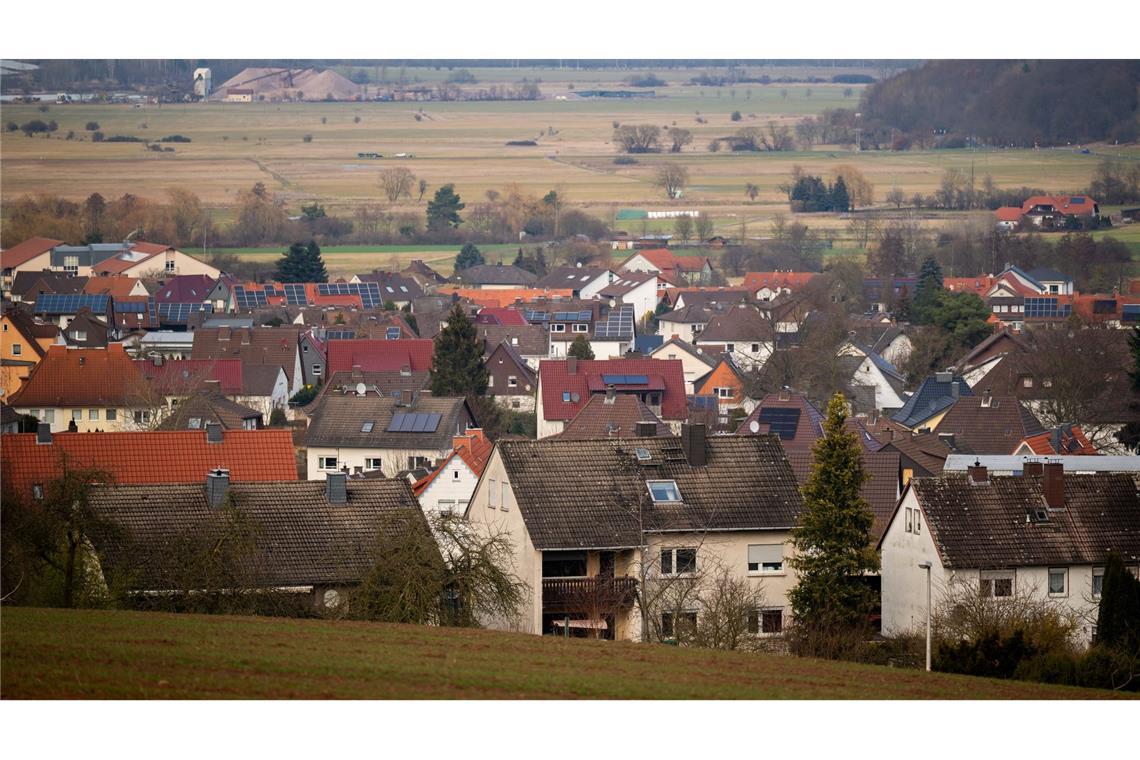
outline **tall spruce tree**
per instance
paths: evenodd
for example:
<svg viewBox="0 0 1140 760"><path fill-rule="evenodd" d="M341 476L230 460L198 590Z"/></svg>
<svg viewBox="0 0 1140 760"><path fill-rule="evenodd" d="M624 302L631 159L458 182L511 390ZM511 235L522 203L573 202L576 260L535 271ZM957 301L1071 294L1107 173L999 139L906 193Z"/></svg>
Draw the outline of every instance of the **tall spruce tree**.
<svg viewBox="0 0 1140 760"><path fill-rule="evenodd" d="M1133 366L1129 373L1133 398L1129 405L1130 409L1140 417L1140 326L1135 326L1128 339ZM1119 442L1133 452L1140 452L1140 422L1129 422L1120 430L1116 432L1115 436Z"/></svg>
<svg viewBox="0 0 1140 760"><path fill-rule="evenodd" d="M460 197L455 193L453 184L446 184L437 190L433 199L428 202L426 213L427 225L428 229L434 231L458 227L462 222L458 212L465 208L465 204L460 201Z"/></svg>
<svg viewBox="0 0 1140 760"><path fill-rule="evenodd" d="M1140 649L1140 583L1126 568L1120 555L1113 552L1106 563L1097 620L1097 642L1109 647L1120 647L1129 651Z"/></svg>
<svg viewBox="0 0 1140 760"><path fill-rule="evenodd" d="M840 175L832 187L830 193L830 202L831 210L839 212L846 212L850 210L850 199L848 190L844 178Z"/></svg>
<svg viewBox="0 0 1140 760"><path fill-rule="evenodd" d="M454 271L457 273L474 266L483 265L485 261L482 254L475 244L469 242L464 244L456 258L454 265Z"/></svg>
<svg viewBox="0 0 1140 760"><path fill-rule="evenodd" d="M573 340L567 351L567 356L582 360L591 360L595 359L595 355L587 338L583 335L578 335Z"/></svg>
<svg viewBox="0 0 1140 760"><path fill-rule="evenodd" d="M943 290L943 279L941 267L933 257L927 257L922 264L918 278L913 306L915 316L920 323L928 324L931 312L937 305Z"/></svg>
<svg viewBox="0 0 1140 760"><path fill-rule="evenodd" d="M461 304L455 303L447 316L447 326L435 337L430 386L433 396L483 396L488 386L488 372L483 362L482 351L477 340L476 328Z"/></svg>
<svg viewBox="0 0 1140 760"><path fill-rule="evenodd" d="M873 603L873 593L861 576L879 570L879 560L870 537L873 519L869 506L859 493L867 476L864 470L860 445L856 436L846 429L847 409L843 395L835 394L828 404L823 437L813 445L813 462L810 477L802 488L804 503L798 526L793 530L793 542L797 552L790 562L799 574L798 584L789 593L801 653L831 657L837 656L850 638L849 633L862 631Z"/></svg>
<svg viewBox="0 0 1140 760"><path fill-rule="evenodd" d="M315 240L310 240L308 244L297 242L293 244L289 248L277 262L277 280L284 283L289 282L327 282L328 276L321 254L320 249Z"/></svg>

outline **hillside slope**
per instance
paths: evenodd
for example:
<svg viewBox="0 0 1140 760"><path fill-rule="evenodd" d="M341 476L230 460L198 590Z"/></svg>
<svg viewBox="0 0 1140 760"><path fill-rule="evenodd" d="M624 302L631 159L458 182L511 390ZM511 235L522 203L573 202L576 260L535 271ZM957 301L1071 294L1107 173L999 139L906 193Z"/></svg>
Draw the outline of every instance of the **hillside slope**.
<svg viewBox="0 0 1140 760"><path fill-rule="evenodd" d="M676 648L667 646L557 639L486 631L332 621L5 607L0 626L0 695L4 698L355 698L469 698L769 699L773 698L914 699L977 699L1106 698L1114 693L767 655Z"/></svg>

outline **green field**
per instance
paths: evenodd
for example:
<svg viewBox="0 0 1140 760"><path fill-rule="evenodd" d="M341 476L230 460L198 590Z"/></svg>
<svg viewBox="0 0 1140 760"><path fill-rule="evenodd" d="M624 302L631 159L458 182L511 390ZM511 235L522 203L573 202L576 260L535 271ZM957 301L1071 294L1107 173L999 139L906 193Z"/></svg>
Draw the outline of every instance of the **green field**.
<svg viewBox="0 0 1140 760"><path fill-rule="evenodd" d="M5 607L0 626L0 695L6 699L226 698L299 699L347 698L446 699L450 698L607 699L1080 699L1120 696L1111 692L957 676L788 657L635 644L549 638L475 630L330 621Z"/></svg>
<svg viewBox="0 0 1140 760"><path fill-rule="evenodd" d="M358 245L324 246L321 251L328 273L333 277L363 274L377 268L395 272L405 267L413 260L421 260L445 276L450 274L455 258L462 246L458 245ZM284 246L271 247L227 248L212 249L210 253L234 254L240 258L268 265L276 261L284 251ZM510 264L517 254L518 246L513 244L486 244L478 246L488 264L500 263Z"/></svg>

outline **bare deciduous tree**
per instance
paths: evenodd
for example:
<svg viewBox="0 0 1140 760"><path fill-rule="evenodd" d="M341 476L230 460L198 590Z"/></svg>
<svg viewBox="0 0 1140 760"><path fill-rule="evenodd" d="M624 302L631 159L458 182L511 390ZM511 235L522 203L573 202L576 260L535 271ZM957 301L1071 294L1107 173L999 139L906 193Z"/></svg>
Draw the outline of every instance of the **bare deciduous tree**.
<svg viewBox="0 0 1140 760"><path fill-rule="evenodd" d="M392 167L381 171L379 177L380 185L389 201L394 203L404 196L409 196L416 178L410 170L404 167Z"/></svg>
<svg viewBox="0 0 1140 760"><path fill-rule="evenodd" d="M627 153L641 153L656 152L660 146L660 128L655 125L647 124L622 125L614 130L613 140L620 150Z"/></svg>
<svg viewBox="0 0 1140 760"><path fill-rule="evenodd" d="M685 166L672 162L668 162L657 168L654 177L654 186L663 189L668 198L675 199L680 197L689 180L688 170Z"/></svg>

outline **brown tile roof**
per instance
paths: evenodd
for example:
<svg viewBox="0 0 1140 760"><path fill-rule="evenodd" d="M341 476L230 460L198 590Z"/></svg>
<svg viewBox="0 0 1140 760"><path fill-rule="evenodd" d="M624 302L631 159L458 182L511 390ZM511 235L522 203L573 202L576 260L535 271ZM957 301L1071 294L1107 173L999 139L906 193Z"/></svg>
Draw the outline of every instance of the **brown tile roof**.
<svg viewBox="0 0 1140 760"><path fill-rule="evenodd" d="M1122 554L1127 562L1140 558L1140 498L1134 478L1128 474L1064 474L1064 510L1049 510L1047 522L1026 518L1045 507L1042 476L989 476L988 484L971 484L968 473L949 473L937 478L918 478L911 483L944 563L951 568L990 568L1103 563L1111 550Z"/></svg>
<svg viewBox="0 0 1140 760"><path fill-rule="evenodd" d="M76 348L60 345L50 346L46 355L32 371L22 387L9 400L10 405L21 408L58 407L119 407L146 404L151 395L150 390L132 361L120 344L111 344L104 348Z"/></svg>
<svg viewBox="0 0 1140 760"><path fill-rule="evenodd" d="M105 277L93 277L88 279L83 288L84 293L96 295L101 294L108 294L117 299L131 295L131 292L139 281L136 277L125 276L109 276Z"/></svg>
<svg viewBox="0 0 1140 760"><path fill-rule="evenodd" d="M780 439L785 450L810 452L816 440L823 436L823 414L801 393L790 392L767 394L747 417L741 422L735 433L739 435L751 435L751 422L761 424L760 434L776 431L764 429L761 417L769 418L771 413L765 410L787 409L798 410L799 414L795 421L795 428L780 433Z"/></svg>
<svg viewBox="0 0 1140 760"><path fill-rule="evenodd" d="M54 340L60 331L57 325L38 322L34 317L22 309L18 308L9 308L4 311L4 315L10 322L15 329L24 339L35 354L41 357L45 355L45 351L38 342L41 339L50 338Z"/></svg>
<svg viewBox="0 0 1140 760"><path fill-rule="evenodd" d="M526 287L532 287L538 278L532 272L510 265L503 265L477 265L456 273L450 280L454 282L470 285L508 285Z"/></svg>
<svg viewBox="0 0 1140 760"><path fill-rule="evenodd" d="M1044 430L1040 423L1024 405L1012 396L991 396L987 407L986 397L978 396L960 397L938 424L935 432L942 434L950 433L954 435L955 446L959 440L975 454L1010 454L1023 439L1040 433Z"/></svg>
<svg viewBox="0 0 1140 760"><path fill-rule="evenodd" d="M610 399L604 394L595 394L589 401L565 427L557 437L564 439L632 438L638 435L636 428L636 422L648 422L655 423L658 436L672 435L669 426L661 421L644 402L634 395L616 394Z"/></svg>
<svg viewBox="0 0 1140 760"><path fill-rule="evenodd" d="M329 503L324 481L249 483L234 479L227 491L228 501L253 525L255 550L250 560L251 580L270 588L359 582L373 563L376 541L382 532L414 521L427 530L425 519L406 481L394 479L351 480L346 483L346 503ZM207 504L204 473L198 482L169 485L159 490L149 486L96 486L89 495L93 511L119 531L96 532L92 539L111 576L130 577L130 588L157 590L181 588L186 569L174 564L178 557L164 549L187 535L209 536L220 527L227 511Z"/></svg>
<svg viewBox="0 0 1140 760"><path fill-rule="evenodd" d="M290 432L286 430L224 430L221 443L207 443L205 431L160 431L81 433L53 433L51 444L37 444L35 433L4 435L3 482L17 492L30 495L32 483L45 483L57 477L64 457L71 468L93 468L109 473L117 484L148 484L152 493L156 492L155 484L197 481L211 469L221 467L229 469L233 477L244 481L297 480L296 460Z"/></svg>
<svg viewBox="0 0 1140 760"><path fill-rule="evenodd" d="M107 323L99 319L87 307L82 307L63 332L66 341L69 346L88 348L105 348L108 344L108 327ZM86 336L80 339L80 335Z"/></svg>
<svg viewBox="0 0 1140 760"><path fill-rule="evenodd" d="M671 530L704 531L781 529L795 526L802 502L793 472L775 436L714 436L706 439L707 465L694 468L685 461L679 438L673 436L612 440L564 440L551 438L535 441L500 441L497 446L533 545L540 550L583 548L633 547L645 544L640 524L651 532ZM647 480L675 480L683 504L654 504L648 496ZM652 459L639 463L634 449L645 448ZM636 515L640 511L644 519L640 523ZM469 509L486 508L473 504Z"/></svg>
<svg viewBox="0 0 1140 760"><path fill-rule="evenodd" d="M484 355L488 355L501 343L505 341L512 345L520 355L546 357L549 353L549 335L541 325L510 326L498 325L476 325L478 337L484 340Z"/></svg>
<svg viewBox="0 0 1140 760"><path fill-rule="evenodd" d="M191 359L241 359L244 366L279 366L283 368L292 388L300 335L303 329L299 326L283 326L279 327L236 328L201 328L195 331Z"/></svg>
<svg viewBox="0 0 1140 760"><path fill-rule="evenodd" d="M24 302L34 303L39 295L43 293L73 294L82 292L85 285L89 278L74 276L65 273L49 272L18 272L13 279L11 289L13 295L19 295Z"/></svg>
<svg viewBox="0 0 1140 760"><path fill-rule="evenodd" d="M0 265L5 269L15 268L59 245L63 245L64 241L40 237L32 237L0 252Z"/></svg>
<svg viewBox="0 0 1140 760"><path fill-rule="evenodd" d="M305 442L310 446L330 446L354 448L413 449L444 450L451 448L453 436L461 433L473 423L464 398L436 397L420 394L410 407L401 406L399 399L369 395L359 397L352 393L326 395L312 412ZM421 432L399 432L386 430L396 414L439 414L440 418L435 429ZM373 423L368 433L362 429L367 422Z"/></svg>
<svg viewBox="0 0 1140 760"><path fill-rule="evenodd" d="M214 387L207 387L180 401L168 417L158 426L158 430L203 430L208 422L218 422L225 430L244 429L246 421L250 421L256 427L260 427L263 421L261 412L225 398L213 382Z"/></svg>
<svg viewBox="0 0 1140 760"><path fill-rule="evenodd" d="M739 304L726 313L713 316L704 330L698 337L699 342L721 342L730 343L754 341L760 342L774 340L773 323L762 314L758 308L752 305Z"/></svg>
<svg viewBox="0 0 1140 760"><path fill-rule="evenodd" d="M892 451L871 451L863 450L863 468L868 477L860 489L860 495L870 506L874 519L871 535L872 540L877 543L886 529L898 501L901 471L900 470L900 453ZM788 452L788 459L796 475L798 484L802 487L810 475L814 458L812 452L802 451Z"/></svg>
<svg viewBox="0 0 1140 760"><path fill-rule="evenodd" d="M354 391L357 384L362 383L366 386L366 392L378 391L378 395L391 396L401 390L421 391L427 388L430 383L430 370L410 371L407 375L400 371L343 371L332 373L326 381L321 392L322 396L338 392Z"/></svg>
<svg viewBox="0 0 1140 760"><path fill-rule="evenodd" d="M221 393L225 395L241 395L243 391L242 382L242 363L240 359L196 360L192 359L162 360L158 364L154 358L146 360L135 360L135 365L143 375L164 395L176 396L195 390L206 381L215 380L219 382Z"/></svg>

